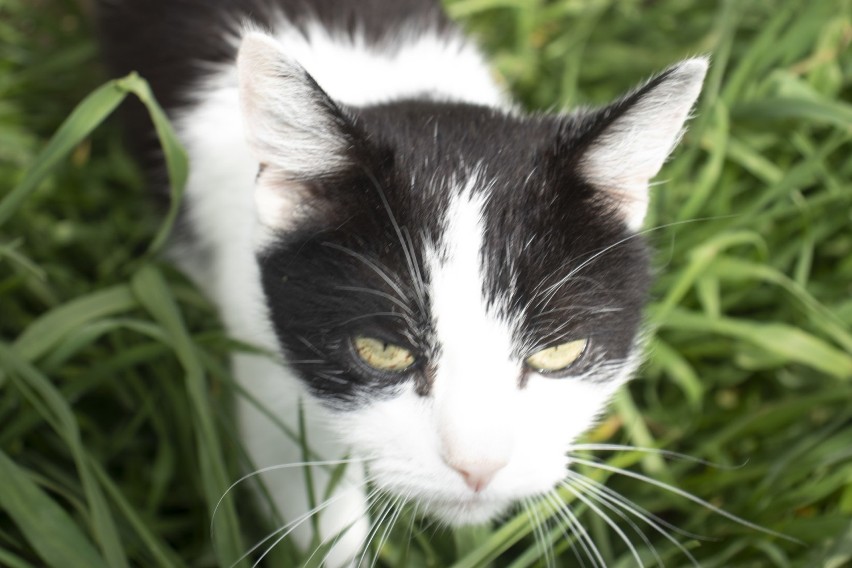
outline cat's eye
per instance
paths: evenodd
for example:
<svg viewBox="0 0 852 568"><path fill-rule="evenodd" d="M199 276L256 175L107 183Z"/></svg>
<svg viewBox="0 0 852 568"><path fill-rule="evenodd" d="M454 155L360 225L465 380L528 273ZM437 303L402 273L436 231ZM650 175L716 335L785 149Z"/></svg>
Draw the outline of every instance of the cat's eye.
<svg viewBox="0 0 852 568"><path fill-rule="evenodd" d="M400 372L412 366L415 362L415 358L411 351L403 347L376 338L365 336L354 336L353 345L358 356L365 364L374 369L389 372Z"/></svg>
<svg viewBox="0 0 852 568"><path fill-rule="evenodd" d="M543 349L529 356L525 361L527 366L533 370L546 373L555 373L566 369L578 360L584 353L587 347L588 340L584 339L580 339L560 344Z"/></svg>

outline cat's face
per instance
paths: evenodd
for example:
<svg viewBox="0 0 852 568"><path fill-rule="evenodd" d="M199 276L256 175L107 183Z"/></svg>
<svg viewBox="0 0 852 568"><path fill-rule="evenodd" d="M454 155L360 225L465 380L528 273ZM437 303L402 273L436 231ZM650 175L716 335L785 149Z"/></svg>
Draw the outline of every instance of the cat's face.
<svg viewBox="0 0 852 568"><path fill-rule="evenodd" d="M606 109L563 117L526 117L462 104L402 102L364 109L340 109L301 70L260 40L240 51L242 95L250 139L263 166L257 180L258 208L266 231L258 255L270 316L286 360L314 395L334 412L334 427L359 456L366 458L375 484L450 523L480 522L491 518L519 499L548 491L565 476L568 446L595 421L616 388L628 379L637 362L637 335L648 284L648 263L643 241L635 234L645 210L647 184L671 149L696 95L705 63L683 64Z"/></svg>

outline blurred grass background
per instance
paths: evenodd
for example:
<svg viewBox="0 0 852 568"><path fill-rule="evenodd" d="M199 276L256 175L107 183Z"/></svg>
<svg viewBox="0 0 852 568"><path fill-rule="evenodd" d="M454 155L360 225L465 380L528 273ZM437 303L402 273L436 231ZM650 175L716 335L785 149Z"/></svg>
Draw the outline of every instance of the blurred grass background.
<svg viewBox="0 0 852 568"><path fill-rule="evenodd" d="M684 56L709 52L714 62L694 122L656 189L648 226L655 247L658 278L648 318L654 330L642 376L617 397L611 416L589 435L589 441L667 448L715 463L718 467L638 452L602 453L603 461L677 486L754 523L801 540L794 543L748 528L654 486L604 471L584 471L676 526L707 538L674 535L705 567L839 567L852 565L852 144L852 11L849 0L739 0L697 2L682 0L447 0L448 10L480 39L507 85L530 110L602 103ZM107 85L75 116L71 109L107 79L99 63L87 2L70 0L3 0L0 4L0 566L229 566L258 539L245 500L226 500L211 531L210 512L228 485L239 476L242 457L230 416L229 342L209 305L186 280L148 252L163 219L148 200L139 171L125 151L116 121L98 125L120 99L145 89L136 79ZM377 555L386 566L545 566L546 559L533 537L532 520L522 513L496 528L430 533L408 542L407 523L394 530ZM609 566L635 566L630 550L607 524L580 505L577 509ZM672 543L646 526L647 544L616 516L648 565L654 565L651 544L669 567L691 565ZM551 543L559 566L580 566L561 530L553 526L541 532ZM278 565L302 564L291 547L282 546ZM182 175L178 152L173 173ZM65 128L47 144L69 115Z"/></svg>

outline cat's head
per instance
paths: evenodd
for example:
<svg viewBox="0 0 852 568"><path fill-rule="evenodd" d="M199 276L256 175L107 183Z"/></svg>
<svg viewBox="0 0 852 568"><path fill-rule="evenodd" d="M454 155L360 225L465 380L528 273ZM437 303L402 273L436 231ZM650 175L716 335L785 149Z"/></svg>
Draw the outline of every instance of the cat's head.
<svg viewBox="0 0 852 568"><path fill-rule="evenodd" d="M708 63L701 58L683 61L607 107L568 114L531 116L460 103L408 99L364 108L343 107L330 99L309 75L261 34L249 34L239 54L241 100L249 141L261 165L256 186L258 213L265 232L258 255L270 317L285 357L311 393L331 410L341 438L369 462L369 470L378 485L451 523L486 521L518 499L548 491L565 476L568 446L595 422L615 390L629 378L638 363L638 335L649 282L648 253L638 232L648 204L648 186L677 142L698 93Z"/></svg>

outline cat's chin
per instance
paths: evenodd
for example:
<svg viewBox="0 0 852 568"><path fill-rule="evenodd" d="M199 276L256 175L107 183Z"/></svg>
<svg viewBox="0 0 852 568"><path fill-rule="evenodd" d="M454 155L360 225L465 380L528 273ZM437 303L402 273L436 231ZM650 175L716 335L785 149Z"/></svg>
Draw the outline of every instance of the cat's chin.
<svg viewBox="0 0 852 568"><path fill-rule="evenodd" d="M511 506L513 501L506 499L491 499L474 496L467 499L430 499L420 503L421 509L430 517L451 526L457 526L474 525L487 523L504 514Z"/></svg>

